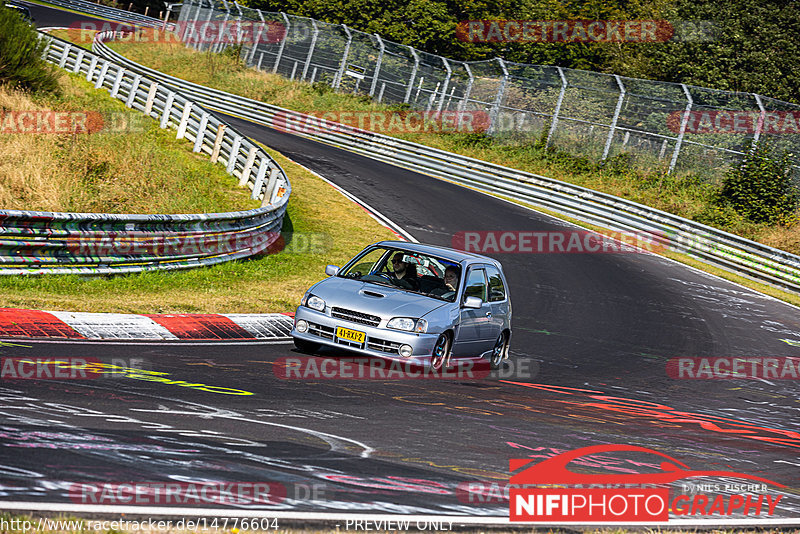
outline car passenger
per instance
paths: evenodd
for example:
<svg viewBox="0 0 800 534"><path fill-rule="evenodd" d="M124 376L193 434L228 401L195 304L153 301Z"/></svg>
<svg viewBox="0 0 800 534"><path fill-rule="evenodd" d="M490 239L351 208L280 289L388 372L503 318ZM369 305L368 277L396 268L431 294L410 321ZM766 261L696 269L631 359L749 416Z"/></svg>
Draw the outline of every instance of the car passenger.
<svg viewBox="0 0 800 534"><path fill-rule="evenodd" d="M436 289L431 292L434 295L443 298L448 299L454 296L458 288L460 273L460 269L455 266L449 266L445 269L444 278L444 286Z"/></svg>

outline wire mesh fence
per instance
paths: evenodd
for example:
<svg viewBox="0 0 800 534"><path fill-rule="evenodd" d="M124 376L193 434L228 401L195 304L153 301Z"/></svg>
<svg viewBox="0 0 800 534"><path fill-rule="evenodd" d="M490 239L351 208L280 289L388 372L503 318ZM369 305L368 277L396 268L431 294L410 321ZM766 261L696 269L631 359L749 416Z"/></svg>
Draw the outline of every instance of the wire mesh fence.
<svg viewBox="0 0 800 534"><path fill-rule="evenodd" d="M548 146L602 161L622 155L641 168L696 174L713 180L719 178L727 168L740 162L751 141L768 140L790 153L796 176L800 174L800 106L750 93L740 93L556 67L507 62L500 59L472 62L455 61L347 27L278 12L264 12L221 0L184 0L178 23L184 43L197 49L218 51L226 46L241 44L241 57L248 66L296 80L327 84L339 92L369 95L373 101L407 105L412 109L430 112L459 112L459 118L477 112L488 116L487 133L501 139L504 135L525 142L542 141ZM248 21L263 23L262 38L242 39L232 36L226 41L203 39L203 21L212 24Z"/></svg>

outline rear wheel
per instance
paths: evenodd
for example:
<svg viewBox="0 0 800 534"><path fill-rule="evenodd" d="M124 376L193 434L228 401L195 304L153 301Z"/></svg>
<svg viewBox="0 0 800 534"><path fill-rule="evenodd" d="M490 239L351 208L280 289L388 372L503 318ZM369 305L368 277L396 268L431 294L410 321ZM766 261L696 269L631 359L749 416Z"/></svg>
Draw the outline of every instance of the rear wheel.
<svg viewBox="0 0 800 534"><path fill-rule="evenodd" d="M435 370L440 370L444 364L448 362L450 355L450 340L448 334L442 333L438 338L433 348L430 366Z"/></svg>
<svg viewBox="0 0 800 534"><path fill-rule="evenodd" d="M490 356L490 365L491 369L499 369L501 366L508 349L508 338L505 332L502 332L497 339Z"/></svg>
<svg viewBox="0 0 800 534"><path fill-rule="evenodd" d="M320 344L296 338L293 339L296 348L301 352L311 354L316 352L320 348Z"/></svg>

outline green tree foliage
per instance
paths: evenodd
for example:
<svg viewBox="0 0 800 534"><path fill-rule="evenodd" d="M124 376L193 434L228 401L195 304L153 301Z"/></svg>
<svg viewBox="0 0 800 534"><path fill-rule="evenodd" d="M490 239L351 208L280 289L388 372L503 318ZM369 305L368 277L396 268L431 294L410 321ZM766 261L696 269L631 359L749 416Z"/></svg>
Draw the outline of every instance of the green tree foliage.
<svg viewBox="0 0 800 534"><path fill-rule="evenodd" d="M551 65L619 74L625 76L684 83L731 91L752 92L800 104L800 12L796 0L411 0L245 0L250 7L311 17L334 23L340 23L433 53L460 60L480 60L500 57L513 62ZM456 27L459 22L480 19L562 20L569 19L600 20L650 19L712 24L711 40L686 40L663 43L467 43L456 38Z"/></svg>
<svg viewBox="0 0 800 534"><path fill-rule="evenodd" d="M390 40L413 46L425 51L460 60L480 60L501 57L513 62L547 64L597 70L601 64L607 61L615 46L611 44L515 43L470 43L459 40L456 35L457 24L462 21L492 19L516 19L537 20L653 18L653 7L666 0L652 0L646 5L633 1L620 0L613 2L602 0L586 0L579 2L565 2L557 0L341 0L333 2L328 0L248 0L248 6L271 11L282 11L292 14L316 18L330 23L342 23L367 33L377 33Z"/></svg>
<svg viewBox="0 0 800 534"><path fill-rule="evenodd" d="M740 165L728 171L723 181L723 186L719 195L719 203L723 206L730 206L738 213L754 222L771 224L791 222L800 202L800 196L792 182L790 156L786 151L780 152L766 142L761 143L750 149L750 153Z"/></svg>
<svg viewBox="0 0 800 534"><path fill-rule="evenodd" d="M652 47L639 51L644 60L631 74L658 79L732 91L752 92L800 104L800 9L797 2L788 0L677 0L675 5L665 10L665 14L670 20L711 21L713 28L711 40L706 42L672 42Z"/></svg>
<svg viewBox="0 0 800 534"><path fill-rule="evenodd" d="M38 39L38 35L34 28L19 15L15 10L0 6L0 83L11 87L27 89L33 91L57 91L59 87L55 70L41 58L45 48L45 42Z"/></svg>

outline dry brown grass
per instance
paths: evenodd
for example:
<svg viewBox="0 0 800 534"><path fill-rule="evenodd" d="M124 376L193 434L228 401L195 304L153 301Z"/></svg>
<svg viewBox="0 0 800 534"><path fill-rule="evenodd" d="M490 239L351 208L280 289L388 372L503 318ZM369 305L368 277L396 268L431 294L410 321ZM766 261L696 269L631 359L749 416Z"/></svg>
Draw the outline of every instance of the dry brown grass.
<svg viewBox="0 0 800 534"><path fill-rule="evenodd" d="M94 89L91 85L76 76L62 74L60 81L63 92L60 96L32 96L23 92L0 87L0 111L62 111L102 114L105 126L99 133L54 134L50 133L0 133L0 209L84 212L134 213L195 213L233 211L257 207L258 203L249 198L248 191L236 187L236 180L225 173L223 166L210 164L207 157L192 153L192 144L185 140L175 140L173 131L160 129L156 123L108 96L107 91Z"/></svg>
<svg viewBox="0 0 800 534"><path fill-rule="evenodd" d="M63 182L69 181L63 174L58 172L58 163L53 156L57 152L56 136L45 135L39 136L38 142L32 143L30 134L0 134L0 206L6 209L35 209L49 211L56 210L65 203L72 188ZM35 102L25 93L0 89L0 110L43 110L48 108Z"/></svg>

